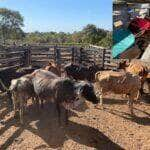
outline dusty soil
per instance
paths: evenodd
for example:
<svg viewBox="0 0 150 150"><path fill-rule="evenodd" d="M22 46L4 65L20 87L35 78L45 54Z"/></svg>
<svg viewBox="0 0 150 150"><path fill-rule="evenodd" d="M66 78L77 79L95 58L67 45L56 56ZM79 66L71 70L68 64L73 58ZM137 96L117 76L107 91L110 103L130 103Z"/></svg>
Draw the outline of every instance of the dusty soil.
<svg viewBox="0 0 150 150"><path fill-rule="evenodd" d="M36 107L30 104L27 111L29 113L25 115L25 126L20 126L17 120L13 119L13 112L8 108L7 108L5 103L0 106L0 149L14 150L24 150L28 149L43 150L53 149L74 150L76 149L81 150L91 150L97 149L102 150L113 149L117 150L121 149L136 150L150 150L150 104L143 103L134 105L136 117L134 118L131 117L128 108L126 104L127 100L125 100L120 96L115 96L111 94L107 96L105 100L104 99L105 106L104 110L100 109L96 109L91 103L86 103L79 108L78 111L74 111L70 112L69 125L66 127L64 123L61 128L58 125L57 118L57 114L54 105L50 104L47 104L40 114L36 112ZM63 116L62 121L63 123Z"/></svg>

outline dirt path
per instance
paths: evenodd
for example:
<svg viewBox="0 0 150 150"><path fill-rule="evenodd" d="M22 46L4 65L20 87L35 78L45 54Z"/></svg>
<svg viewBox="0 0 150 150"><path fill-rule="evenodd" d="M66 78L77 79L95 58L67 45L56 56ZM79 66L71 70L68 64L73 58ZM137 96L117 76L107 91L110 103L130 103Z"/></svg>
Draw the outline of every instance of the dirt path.
<svg viewBox="0 0 150 150"><path fill-rule="evenodd" d="M135 104L135 112L137 116L136 118L132 119L129 112L126 104L126 100L117 100L122 98L111 95L108 95L107 98L113 97L113 100L109 99L105 99L105 110L95 109L93 105L89 103L85 103L80 109L80 111L76 111L70 112L69 123L67 127L64 125L60 128L57 122L57 114L55 110L53 105L47 105L40 115L36 112L36 108L34 106L30 105L28 109L28 113L25 117L25 124L22 128L12 117L13 113L6 108L4 103L0 108L0 149L17 150L35 149L40 150L54 149L73 150L77 149L79 150L106 149L116 150L120 149L139 150L150 150L150 105L144 103L140 104Z"/></svg>

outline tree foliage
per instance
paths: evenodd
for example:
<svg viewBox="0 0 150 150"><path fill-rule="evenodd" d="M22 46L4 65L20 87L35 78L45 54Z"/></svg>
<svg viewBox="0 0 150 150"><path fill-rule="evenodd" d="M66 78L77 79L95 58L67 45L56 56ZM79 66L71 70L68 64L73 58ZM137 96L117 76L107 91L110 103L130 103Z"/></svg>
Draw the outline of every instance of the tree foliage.
<svg viewBox="0 0 150 150"><path fill-rule="evenodd" d="M111 41L113 41L112 38L112 32L107 32L107 35L103 38L101 38L103 39L99 41L98 45L100 45L104 47L111 47L113 42Z"/></svg>
<svg viewBox="0 0 150 150"><path fill-rule="evenodd" d="M88 43L93 44L97 43L102 40L102 38L106 36L107 32L105 30L98 28L94 25L90 24L87 25L87 26L83 28L82 32L83 36L83 40Z"/></svg>
<svg viewBox="0 0 150 150"><path fill-rule="evenodd" d="M23 25L23 18L19 12L17 11L10 10L5 8L0 8L0 31L1 39L3 39L4 43L6 39L18 39L22 38L24 34L21 28Z"/></svg>
<svg viewBox="0 0 150 150"><path fill-rule="evenodd" d="M75 43L84 44L91 44L98 45L106 47L110 47L112 45L111 32L97 27L94 25L90 24L86 26L80 31L76 31L72 33L58 32L60 33L54 32L38 32L38 31L30 33L27 33L25 38L24 41L28 43L48 43L53 44L53 43L57 44L68 43L77 44Z"/></svg>
<svg viewBox="0 0 150 150"><path fill-rule="evenodd" d="M7 41L11 39L12 41L21 40L22 38L22 42L29 43L40 43L59 44L69 44L67 43L74 44L78 44L76 43L83 44L88 44L99 45L105 47L111 47L112 43L112 37L111 39L112 34L111 32L103 29L99 28L92 24L89 24L86 26L80 31L76 31L72 33L59 32L51 32L53 31L47 32L41 32L37 31L28 33L24 33L21 28L22 28L24 24L23 23L24 20L20 13L17 11L10 10L5 8L0 8L0 36L3 41L7 40Z"/></svg>

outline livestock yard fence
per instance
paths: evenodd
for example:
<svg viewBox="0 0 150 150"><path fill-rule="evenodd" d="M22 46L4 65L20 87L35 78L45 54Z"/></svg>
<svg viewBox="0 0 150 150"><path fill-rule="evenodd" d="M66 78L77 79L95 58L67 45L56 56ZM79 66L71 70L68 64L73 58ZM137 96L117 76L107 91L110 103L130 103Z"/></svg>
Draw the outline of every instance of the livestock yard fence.
<svg viewBox="0 0 150 150"><path fill-rule="evenodd" d="M105 69L115 69L117 65L115 61L111 59L111 49L107 49L100 47L91 45L87 46L80 46L76 45L72 46L66 45L48 45L44 44L46 45L40 45L20 46L0 47L0 71L12 68L26 67L30 65L35 66L43 67L44 66L51 60L60 65L62 69L64 65L70 62L80 63L81 64L85 66L89 66L90 65L95 64Z"/></svg>

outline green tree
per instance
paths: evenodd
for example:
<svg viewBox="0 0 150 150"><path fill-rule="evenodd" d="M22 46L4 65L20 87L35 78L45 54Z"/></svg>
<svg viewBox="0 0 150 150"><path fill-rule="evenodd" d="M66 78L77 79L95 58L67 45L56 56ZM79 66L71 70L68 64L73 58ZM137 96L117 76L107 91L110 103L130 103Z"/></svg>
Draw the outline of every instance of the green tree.
<svg viewBox="0 0 150 150"><path fill-rule="evenodd" d="M17 39L23 36L24 35L22 30L21 27L23 27L24 23L23 25L23 18L19 12L4 8L0 8L0 28L1 38L5 44L5 41L8 39Z"/></svg>
<svg viewBox="0 0 150 150"><path fill-rule="evenodd" d="M92 24L88 24L87 26L83 28L82 32L83 34L83 38L84 42L92 44L96 44L97 43L103 38L106 36L106 31L102 29L98 28L94 25Z"/></svg>
<svg viewBox="0 0 150 150"><path fill-rule="evenodd" d="M98 45L105 47L109 47L108 48L112 47L112 32L108 32L106 36L107 37L105 37L100 41L99 41Z"/></svg>
<svg viewBox="0 0 150 150"><path fill-rule="evenodd" d="M79 44L77 43L84 44L88 44L99 45L105 47L110 47L112 43L110 42L112 41L111 36L111 32L105 30L97 27L95 25L89 24L80 31L76 31L72 33L58 32L41 32L35 31L37 32L27 33L26 35L25 42L32 43L41 43L60 44L64 43L71 44Z"/></svg>
<svg viewBox="0 0 150 150"><path fill-rule="evenodd" d="M79 32L74 32L72 35L72 42L75 43L82 43L83 41L83 34L80 30Z"/></svg>

